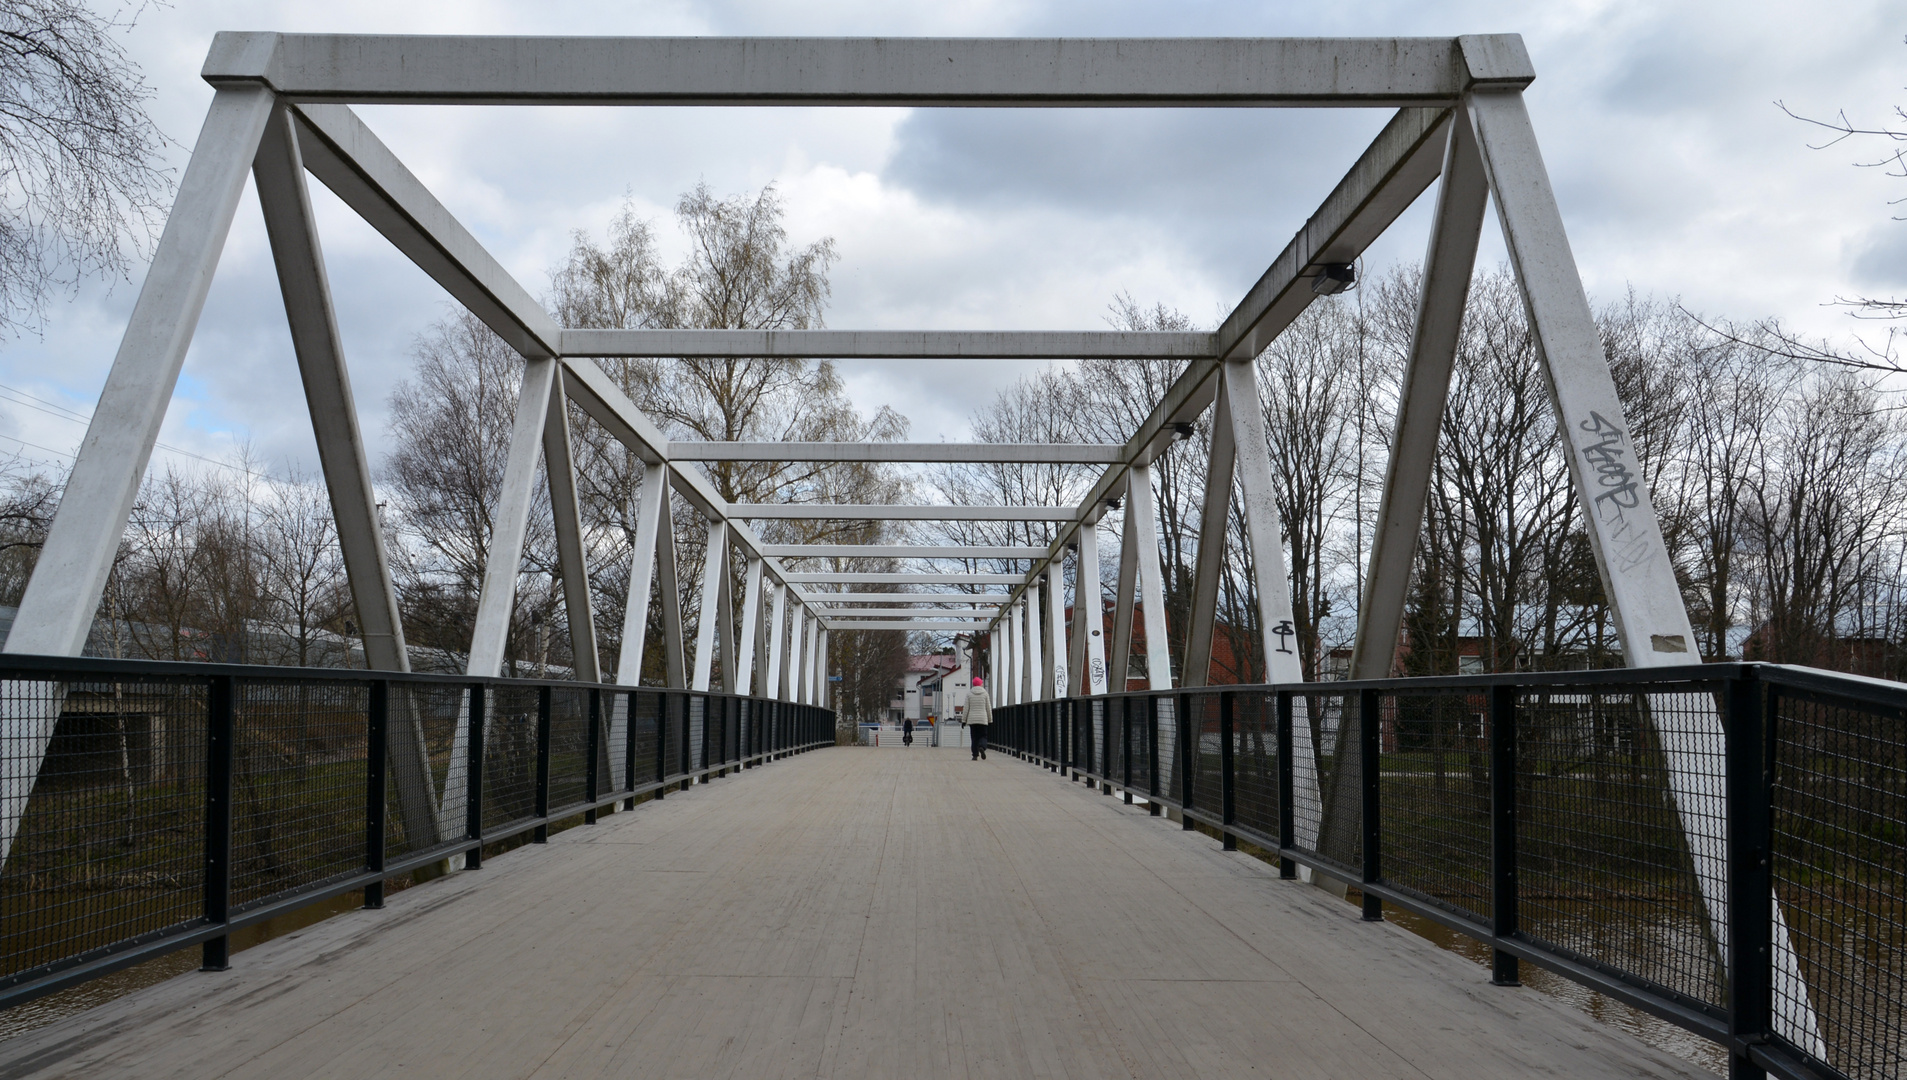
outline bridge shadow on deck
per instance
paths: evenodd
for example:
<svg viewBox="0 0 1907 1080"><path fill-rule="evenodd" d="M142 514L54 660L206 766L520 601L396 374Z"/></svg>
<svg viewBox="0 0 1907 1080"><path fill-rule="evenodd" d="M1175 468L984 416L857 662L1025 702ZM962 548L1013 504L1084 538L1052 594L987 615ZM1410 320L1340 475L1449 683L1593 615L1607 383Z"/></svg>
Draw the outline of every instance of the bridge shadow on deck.
<svg viewBox="0 0 1907 1080"><path fill-rule="evenodd" d="M963 748L844 749L781 760L498 857L480 870L396 894L384 910L353 912L241 954L230 972L184 976L0 1045L6 1077L1030 1077L1612 1077L1709 1075L1527 990L1490 987L1486 971L1392 925L1361 923L1357 910L1197 834L1005 756L974 763Z"/></svg>

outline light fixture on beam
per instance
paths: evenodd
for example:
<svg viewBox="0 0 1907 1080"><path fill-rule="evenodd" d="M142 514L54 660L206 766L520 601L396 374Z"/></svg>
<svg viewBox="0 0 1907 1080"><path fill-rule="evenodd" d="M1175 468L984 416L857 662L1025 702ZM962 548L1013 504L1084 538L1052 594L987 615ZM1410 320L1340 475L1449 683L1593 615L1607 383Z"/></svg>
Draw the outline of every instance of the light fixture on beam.
<svg viewBox="0 0 1907 1080"><path fill-rule="evenodd" d="M1315 295L1334 295L1348 290L1356 284L1356 271L1353 263L1328 263L1322 265L1319 271L1313 278L1312 289Z"/></svg>

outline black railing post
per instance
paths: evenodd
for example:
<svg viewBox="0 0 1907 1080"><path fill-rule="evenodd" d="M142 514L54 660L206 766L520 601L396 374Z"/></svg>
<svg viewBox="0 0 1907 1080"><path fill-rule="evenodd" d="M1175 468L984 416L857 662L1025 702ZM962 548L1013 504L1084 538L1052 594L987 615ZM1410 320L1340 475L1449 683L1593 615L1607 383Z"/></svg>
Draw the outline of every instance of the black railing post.
<svg viewBox="0 0 1907 1080"><path fill-rule="evenodd" d="M1381 770L1379 692L1375 690L1363 690L1359 696L1360 767L1362 786L1362 881L1378 885L1381 881L1381 835L1379 779ZM1382 901L1368 890L1363 890L1363 918L1368 921L1383 920Z"/></svg>
<svg viewBox="0 0 1907 1080"><path fill-rule="evenodd" d="M553 691L549 685L538 686L538 708L536 734L536 759L533 815L546 820L549 813L549 784L552 706ZM533 843L547 843L549 824L545 821L534 828Z"/></svg>
<svg viewBox="0 0 1907 1080"><path fill-rule="evenodd" d="M595 824L597 819L596 802L599 796L598 773L601 763L601 691L592 687L588 692L588 726L586 738L586 758L585 801L588 807L584 816L585 824Z"/></svg>
<svg viewBox="0 0 1907 1080"><path fill-rule="evenodd" d="M1729 1012L1729 1080L1760 1080L1766 1073L1748 1058L1750 1047L1766 1042L1773 1027L1773 887L1771 866L1773 767L1771 710L1765 709L1757 669L1745 665L1727 685L1726 789L1728 883L1727 970Z"/></svg>
<svg viewBox="0 0 1907 1080"><path fill-rule="evenodd" d="M468 734L466 760L466 839L473 845L465 857L465 869L480 869L482 864L483 802L484 797L486 688L480 683L471 685L468 691Z"/></svg>
<svg viewBox="0 0 1907 1080"><path fill-rule="evenodd" d="M1289 850L1295 847L1293 741L1294 701L1292 691L1282 690L1275 693L1278 787L1279 844L1282 850ZM1293 860L1281 855L1279 861L1280 878L1296 879L1297 867Z"/></svg>
<svg viewBox="0 0 1907 1080"><path fill-rule="evenodd" d="M217 925L229 922L232 873L233 770L236 735L236 679L231 676L214 676L209 681L206 749L205 862L203 885L204 918L207 923ZM201 971L229 970L229 935L221 935L203 942Z"/></svg>
<svg viewBox="0 0 1907 1080"><path fill-rule="evenodd" d="M1224 827L1221 838L1223 850L1237 850L1237 839L1230 828L1236 823L1233 733L1235 728L1235 691L1221 691L1220 696L1220 734L1221 820Z"/></svg>
<svg viewBox="0 0 1907 1080"><path fill-rule="evenodd" d="M1516 734L1516 687L1509 685L1492 686L1489 700L1491 805L1492 921L1493 933L1500 941L1518 934L1518 904L1516 815L1517 773ZM1500 949L1493 949L1492 983L1503 986L1520 986L1519 962L1516 956Z"/></svg>
<svg viewBox="0 0 1907 1080"><path fill-rule="evenodd" d="M1183 831L1193 831L1195 827L1194 820L1185 812L1195 808L1193 775L1190 767L1195 749L1194 740L1199 736L1192 724L1187 695L1179 694L1174 699L1174 720L1176 735L1174 753L1177 775L1179 779ZM1159 763L1156 756L1150 765L1156 772Z"/></svg>
<svg viewBox="0 0 1907 1080"><path fill-rule="evenodd" d="M625 713L625 737L623 750L625 767L624 772L624 792L634 793L637 784L635 777L636 759L636 735L637 691L631 690L622 693ZM623 811L632 811L636 802L632 793L624 799Z"/></svg>
<svg viewBox="0 0 1907 1080"><path fill-rule="evenodd" d="M389 684L388 680L377 680L370 683L367 707L367 734L366 755L367 777L365 831L366 871L382 872L386 859L386 800L388 756ZM364 886L364 908L378 909L384 906L384 882L380 879Z"/></svg>

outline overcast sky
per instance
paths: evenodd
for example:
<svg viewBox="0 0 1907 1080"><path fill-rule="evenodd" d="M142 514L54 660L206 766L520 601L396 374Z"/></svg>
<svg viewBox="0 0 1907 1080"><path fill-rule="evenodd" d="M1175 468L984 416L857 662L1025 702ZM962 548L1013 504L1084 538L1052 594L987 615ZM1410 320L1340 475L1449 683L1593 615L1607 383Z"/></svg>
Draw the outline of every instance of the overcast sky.
<svg viewBox="0 0 1907 1080"><path fill-rule="evenodd" d="M185 162L212 94L197 74L214 31L691 35L1248 36L1523 34L1538 73L1529 103L1591 300L1611 299L1630 285L1724 318L1778 316L1809 332L1843 338L1856 327L1824 303L1839 295L1907 294L1907 204L1907 182L1851 166L1863 148L1808 149L1819 136L1775 109L1776 98L1800 112L1880 124L1907 95L1907 19L1897 3L1648 2L1448 3L1086 2L600 2L179 1L143 13L128 45L158 93L151 110ZM1209 326L1238 300L1383 123L1385 112L1268 110L572 110L377 107L361 110L375 130L533 293L542 294L574 228L600 234L626 195L659 224L671 255L681 243L668 227L675 198L701 179L723 194L780 185L794 242L834 237L840 253L828 323L835 328L1101 328L1114 294L1171 305ZM168 448L224 460L246 442L264 467L315 469L315 456L256 201L246 192L161 440ZM46 332L0 345L0 449L55 463L76 448L118 342L143 273L54 305ZM448 310L445 294L313 183L365 433L381 455L391 390L407 375L412 338ZM865 363L846 367L851 392L864 411L888 403L911 419L917 439L965 438L967 417L1024 369L1013 364ZM1422 256L1428 196L1367 255L1367 270ZM1492 217L1481 259L1503 258ZM196 462L163 449L154 464Z"/></svg>

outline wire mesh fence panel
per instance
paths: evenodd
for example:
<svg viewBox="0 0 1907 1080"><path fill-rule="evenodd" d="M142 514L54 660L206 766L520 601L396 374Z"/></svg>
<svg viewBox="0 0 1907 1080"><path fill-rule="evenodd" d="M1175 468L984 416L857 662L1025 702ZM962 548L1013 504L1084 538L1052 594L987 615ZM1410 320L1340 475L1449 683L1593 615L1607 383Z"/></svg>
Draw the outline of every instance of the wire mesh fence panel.
<svg viewBox="0 0 1907 1080"><path fill-rule="evenodd" d="M1340 793L1333 786L1338 780L1335 768L1341 733L1354 749L1357 736L1357 696L1353 694L1310 692L1296 695L1293 700L1293 845L1345 870L1349 880L1357 880L1362 856L1361 806L1356 774L1343 778L1349 789Z"/></svg>
<svg viewBox="0 0 1907 1080"><path fill-rule="evenodd" d="M1193 782L1193 806L1195 811L1216 817L1222 814L1223 788L1222 763L1221 696L1218 692L1188 692L1181 698L1187 711L1190 739L1188 764Z"/></svg>
<svg viewBox="0 0 1907 1080"><path fill-rule="evenodd" d="M1775 691L1774 879L1803 985L1775 976L1777 1030L1806 1050L1825 1051L1828 1065L1857 1080L1907 1077L1907 952L1907 764L1907 713L1848 700ZM1804 1016L1813 1012L1819 1033L1783 1032L1780 1018Z"/></svg>
<svg viewBox="0 0 1907 1080"><path fill-rule="evenodd" d="M1725 775L1715 693L1706 691L1614 692L1585 688L1524 688L1517 700L1517 850L1520 928L1527 934L1699 1002L1720 1006L1724 1003L1721 969L1690 844L1724 835L1720 798L1694 797L1720 788L1701 779ZM1710 904L1726 903L1717 880ZM1678 807L1676 790L1692 793Z"/></svg>
<svg viewBox="0 0 1907 1080"><path fill-rule="evenodd" d="M1385 882L1474 920L1487 921L1491 910L1491 809L1487 719L1488 693L1474 688L1425 693L1386 695L1380 699L1379 731L1381 860Z"/></svg>
<svg viewBox="0 0 1907 1080"><path fill-rule="evenodd" d="M654 780L657 776L658 735L661 730L664 696L653 692L636 691L629 695L629 737L633 741L635 764L632 787Z"/></svg>
<svg viewBox="0 0 1907 1080"><path fill-rule="evenodd" d="M1177 738L1176 703L1171 694L1160 694L1132 699L1130 750L1132 786L1136 792L1158 791L1163 798L1176 799L1178 778L1173 766L1177 759ZM1156 727L1156 747L1154 741L1153 727Z"/></svg>
<svg viewBox="0 0 1907 1080"><path fill-rule="evenodd" d="M239 906L289 892L310 884L363 869L366 846L368 686L354 683L244 679L238 683L232 777L232 905ZM424 804L418 819L434 830L436 819L426 770L414 749L412 762Z"/></svg>
<svg viewBox="0 0 1907 1080"><path fill-rule="evenodd" d="M585 802L587 792L589 724L589 690L582 688L559 687L551 689L548 788L548 807L553 816Z"/></svg>
<svg viewBox="0 0 1907 1080"><path fill-rule="evenodd" d="M681 775L693 770L699 742L691 737L691 699L687 694L668 694L666 720L669 732L669 758L668 771L670 775Z"/></svg>
<svg viewBox="0 0 1907 1080"><path fill-rule="evenodd" d="M726 736L725 740L726 752L724 760L732 762L740 759L742 755L741 736L743 715L739 699L728 698L723 700Z"/></svg>
<svg viewBox="0 0 1907 1080"><path fill-rule="evenodd" d="M450 684L393 682L388 695L386 858L424 851L434 843L452 843L463 839L467 830L465 772L468 764L467 727L470 699L468 687ZM420 742L428 787L419 784L415 774ZM434 829L419 817L427 807L435 813Z"/></svg>
<svg viewBox="0 0 1907 1080"><path fill-rule="evenodd" d="M1106 776L1106 761L1105 734L1109 709L1108 703L1102 699L1094 699L1085 703L1086 727L1084 752L1086 771L1099 776Z"/></svg>
<svg viewBox="0 0 1907 1080"><path fill-rule="evenodd" d="M688 721L686 735L690 754L687 766L690 772L701 770L707 766L707 752L708 698L697 695L689 698Z"/></svg>
<svg viewBox="0 0 1907 1080"><path fill-rule="evenodd" d="M62 960L126 939L195 920L202 915L207 695L204 679L39 679L21 673L0 681L0 705L14 730L35 733L1 743L4 791L0 877L0 978Z"/></svg>
<svg viewBox="0 0 1907 1080"><path fill-rule="evenodd" d="M1276 715L1274 698L1263 691L1241 691L1235 695L1233 703L1234 777L1235 820L1239 825L1275 842L1280 831Z"/></svg>
<svg viewBox="0 0 1907 1080"><path fill-rule="evenodd" d="M488 713L483 747L484 777L482 804L485 834L506 829L516 823L535 816L539 693L534 687L492 686L486 696Z"/></svg>

